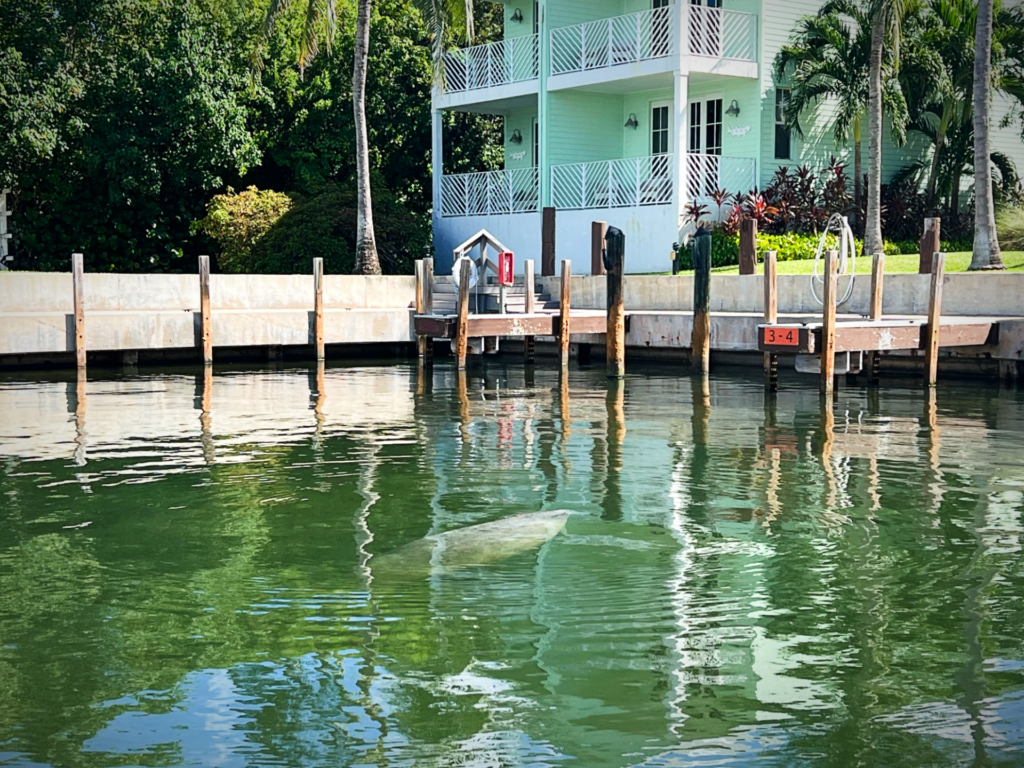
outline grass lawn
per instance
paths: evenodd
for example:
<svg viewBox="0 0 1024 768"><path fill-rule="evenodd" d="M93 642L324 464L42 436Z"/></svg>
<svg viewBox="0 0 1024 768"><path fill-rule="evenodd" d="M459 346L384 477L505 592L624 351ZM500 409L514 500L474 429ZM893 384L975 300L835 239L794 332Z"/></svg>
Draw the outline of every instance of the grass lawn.
<svg viewBox="0 0 1024 768"><path fill-rule="evenodd" d="M885 270L886 274L901 273L917 273L919 258L916 254L886 255ZM778 262L778 275L809 275L813 273L814 259L807 260ZM966 272L971 260L971 252L957 252L946 254L946 272ZM1002 257L1008 271L1024 272L1024 251L1003 251ZM871 274L871 259L857 258L857 274ZM713 268L714 274L738 274L739 269L738 265ZM758 264L758 274L762 273L762 265ZM691 270L679 274L693 274ZM823 264L819 266L819 271L823 268ZM671 274L669 272L658 274Z"/></svg>

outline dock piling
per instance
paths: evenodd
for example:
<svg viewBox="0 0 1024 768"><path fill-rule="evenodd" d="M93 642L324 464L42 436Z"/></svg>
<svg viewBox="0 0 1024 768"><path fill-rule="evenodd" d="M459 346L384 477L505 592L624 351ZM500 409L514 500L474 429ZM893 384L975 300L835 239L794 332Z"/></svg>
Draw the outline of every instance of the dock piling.
<svg viewBox="0 0 1024 768"><path fill-rule="evenodd" d="M322 363L325 359L324 311L323 302L323 258L317 256L313 261L314 287L315 294L314 299L314 309L315 315L314 324L317 361Z"/></svg>
<svg viewBox="0 0 1024 768"><path fill-rule="evenodd" d="M607 315L606 328L606 368L608 377L618 379L625 377L625 318L623 285L625 236L619 229L610 226L605 235L605 250L603 259L606 270Z"/></svg>
<svg viewBox="0 0 1024 768"><path fill-rule="evenodd" d="M556 261L556 209L552 207L545 207L542 211L542 276L554 276Z"/></svg>
<svg viewBox="0 0 1024 768"><path fill-rule="evenodd" d="M199 260L200 298L201 346L204 365L210 365L213 361L213 354L210 291L210 263L208 255L200 255Z"/></svg>
<svg viewBox="0 0 1024 768"><path fill-rule="evenodd" d="M924 227L919 249L919 274L932 274L933 255L941 250L940 236L941 232L941 218L924 218Z"/></svg>
<svg viewBox="0 0 1024 768"><path fill-rule="evenodd" d="M525 303L525 314L532 315L535 311L535 293L534 260L524 260L524 281ZM524 337L524 363L531 366L535 360L535 336L528 335Z"/></svg>
<svg viewBox="0 0 1024 768"><path fill-rule="evenodd" d="M693 325L691 339L691 367L699 373L708 374L710 369L710 328L711 324L710 307L711 233L700 234L700 229L695 237L692 251L694 272L694 298Z"/></svg>
<svg viewBox="0 0 1024 768"><path fill-rule="evenodd" d="M559 333L558 337L561 367L565 369L569 364L570 318L571 304L570 300L571 278L571 260L563 260L561 274L561 291L559 313Z"/></svg>
<svg viewBox="0 0 1024 768"><path fill-rule="evenodd" d="M85 369L87 361L85 334L84 299L84 255L76 252L72 257L73 299L75 334L75 343L76 361L78 369Z"/></svg>
<svg viewBox="0 0 1024 768"><path fill-rule="evenodd" d="M871 289L869 319L874 322L882 321L884 282L885 253L875 253L872 258ZM868 359L869 383L873 385L879 383L879 374L881 355L880 351L868 351Z"/></svg>
<svg viewBox="0 0 1024 768"><path fill-rule="evenodd" d="M765 253L763 282L764 292L764 324L769 325L777 323L778 319L777 286L777 251L769 251ZM767 351L764 355L765 389L770 392L777 391L778 365L778 355Z"/></svg>
<svg viewBox="0 0 1024 768"><path fill-rule="evenodd" d="M749 218L741 222L739 253L739 274L744 275L752 275L756 273L757 249L756 245L757 235L757 219Z"/></svg>
<svg viewBox="0 0 1024 768"><path fill-rule="evenodd" d="M456 339L456 351L457 366L460 371L465 370L468 345L468 320L469 296L471 273L471 261L466 259L461 262L460 279L458 291Z"/></svg>
<svg viewBox="0 0 1024 768"><path fill-rule="evenodd" d="M927 331L926 361L926 379L928 386L935 386L937 379L937 370L940 336L942 295L943 291L945 254L941 252L935 252L932 258L932 264Z"/></svg>
<svg viewBox="0 0 1024 768"><path fill-rule="evenodd" d="M823 319L821 331L821 339L822 345L820 361L820 392L830 399L834 391L835 349L836 327L836 297L838 282L838 252L834 250L827 250L825 261L825 281L823 303Z"/></svg>
<svg viewBox="0 0 1024 768"><path fill-rule="evenodd" d="M603 221L593 221L591 229L591 276L605 275L606 271L604 267L603 257L604 243L608 228L608 224Z"/></svg>

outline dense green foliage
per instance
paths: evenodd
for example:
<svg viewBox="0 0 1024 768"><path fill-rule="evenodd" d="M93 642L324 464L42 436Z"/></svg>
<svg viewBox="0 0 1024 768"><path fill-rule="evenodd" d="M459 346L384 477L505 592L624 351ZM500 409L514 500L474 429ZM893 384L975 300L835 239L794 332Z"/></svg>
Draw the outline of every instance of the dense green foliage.
<svg viewBox="0 0 1024 768"><path fill-rule="evenodd" d="M1011 251L1016 250L1024 250L1024 207L1008 207L997 211L996 221L1000 246L1005 250Z"/></svg>
<svg viewBox="0 0 1024 768"><path fill-rule="evenodd" d="M66 269L71 252L84 252L88 271L194 271L196 255L219 250L198 225L213 197L231 187L283 192L301 202L290 221L310 221L308 205L324 209L354 189L355 163L351 93L354 1L340 1L337 39L299 76L297 31L305 20L299 3L289 8L264 40L265 0L183 0L173 3L139 0L0 0L0 141L0 183L13 187L13 255L18 269ZM376 2L371 34L367 102L375 202L380 197L383 217L403 216L404 241L419 244L429 241L430 177L430 40L421 16L404 0ZM464 115L447 117L450 171L481 170L501 163L500 124L492 118ZM349 220L343 210L308 236L309 242ZM497 11L483 3L480 31L493 36ZM318 247L310 246L269 260L283 265ZM396 269L411 254L381 256ZM263 60L257 76L251 67L257 51ZM333 250L348 253L351 247L340 241ZM348 263L339 255L327 264Z"/></svg>
<svg viewBox="0 0 1024 768"><path fill-rule="evenodd" d="M806 260L814 259L821 235L791 233L777 235L758 232L757 249L759 254L773 250L777 252L777 258L779 262ZM712 233L712 268L739 264L739 233L727 233L722 229L714 229ZM900 243L885 241L885 253L889 255L903 253L917 253L917 244L910 242ZM679 268L685 270L692 269L691 239L690 243L683 247ZM830 234L827 243L828 247L837 248L837 238ZM858 255L862 249L862 240L855 240Z"/></svg>
<svg viewBox="0 0 1024 768"><path fill-rule="evenodd" d="M199 222L199 228L213 239L220 247L219 264L222 271L233 272L253 272L252 253L255 245L292 206L292 201L287 195L269 190L259 190L255 187L251 187L237 194L230 188L226 194L215 196L209 206L206 217Z"/></svg>

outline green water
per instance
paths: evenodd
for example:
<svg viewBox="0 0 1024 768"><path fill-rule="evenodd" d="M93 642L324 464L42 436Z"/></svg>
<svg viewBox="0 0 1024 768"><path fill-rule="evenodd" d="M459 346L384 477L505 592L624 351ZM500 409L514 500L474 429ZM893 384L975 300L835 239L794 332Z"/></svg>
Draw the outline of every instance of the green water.
<svg viewBox="0 0 1024 768"><path fill-rule="evenodd" d="M109 766L807 766L1024 766L1024 395L979 384L943 386L933 399L914 385L842 390L830 417L807 379L785 380L775 404L766 404L758 378L732 373L711 378L707 391L673 365L631 374L624 388L610 388L601 370L572 370L566 389L543 364L530 378L520 366L491 364L461 386L452 370L440 366L428 382L407 366L242 370L95 375L88 383L10 375L0 382L0 765ZM529 521L456 534L440 554L437 535L527 512L573 510L556 536L531 542L517 535Z"/></svg>

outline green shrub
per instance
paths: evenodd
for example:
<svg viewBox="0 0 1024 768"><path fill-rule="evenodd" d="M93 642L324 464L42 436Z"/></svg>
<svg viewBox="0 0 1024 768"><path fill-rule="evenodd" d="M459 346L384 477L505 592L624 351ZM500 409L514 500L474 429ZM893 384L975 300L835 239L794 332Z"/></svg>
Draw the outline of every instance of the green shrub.
<svg viewBox="0 0 1024 768"><path fill-rule="evenodd" d="M220 269L225 272L254 272L254 249L259 241L292 206L292 201L287 195L269 190L259 190L254 186L237 194L229 188L227 193L215 196L208 205L206 215L199 223L199 229L209 235L221 248L217 261Z"/></svg>
<svg viewBox="0 0 1024 768"><path fill-rule="evenodd" d="M306 273L310 271L313 257L323 257L325 270L329 273L351 273L355 266L357 212L355 191L333 188L308 200L298 200L292 209L282 216L258 243L253 252L254 271L265 273ZM389 192L380 186L373 189L373 212L376 243L383 271L387 274L412 274L413 262L423 256L424 247L430 242L430 222L428 216L413 214Z"/></svg>
<svg viewBox="0 0 1024 768"><path fill-rule="evenodd" d="M1013 251L1024 250L1024 208L1018 207L1007 207L998 211L996 220L999 245L1002 250Z"/></svg>
<svg viewBox="0 0 1024 768"><path fill-rule="evenodd" d="M757 240L757 249L759 254L772 250L776 251L778 261L814 260L821 235L789 233L778 235L758 233ZM726 233L718 228L712 232L712 267L735 265L739 263L739 235ZM689 243L683 250L681 261L681 268L687 270L692 269L692 251ZM898 254L897 244L886 242L884 249L886 254ZM825 247L838 248L838 237L830 234ZM862 241L855 240L858 255L862 248Z"/></svg>
<svg viewBox="0 0 1024 768"><path fill-rule="evenodd" d="M920 245L918 240L899 240L892 243L886 242L886 254L890 253L888 249L891 244L896 250L891 253L898 254L915 255L919 254ZM969 240L956 239L942 242L943 251L948 253L959 252L970 252L973 248L973 243Z"/></svg>

